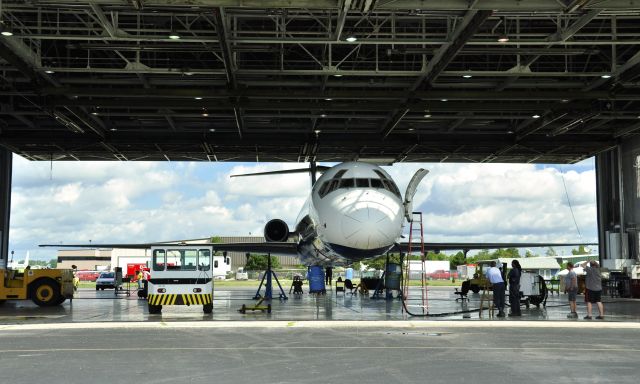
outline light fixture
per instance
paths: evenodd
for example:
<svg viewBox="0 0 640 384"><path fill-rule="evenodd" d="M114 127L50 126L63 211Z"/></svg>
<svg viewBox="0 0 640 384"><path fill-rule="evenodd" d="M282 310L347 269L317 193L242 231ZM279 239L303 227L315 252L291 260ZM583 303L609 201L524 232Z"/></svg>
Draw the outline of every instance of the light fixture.
<svg viewBox="0 0 640 384"><path fill-rule="evenodd" d="M429 118L433 115L429 114L424 114L423 117L425 118Z"/></svg>
<svg viewBox="0 0 640 384"><path fill-rule="evenodd" d="M92 115L97 116L99 113L96 111L91 112Z"/></svg>
<svg viewBox="0 0 640 384"><path fill-rule="evenodd" d="M442 99L439 101L446 102L449 100L447 99Z"/></svg>
<svg viewBox="0 0 640 384"><path fill-rule="evenodd" d="M409 131L414 131L414 128L408 128Z"/></svg>
<svg viewBox="0 0 640 384"><path fill-rule="evenodd" d="M600 76L602 77L600 78L607 79L608 79L612 77L610 74L604 74Z"/></svg>
<svg viewBox="0 0 640 384"><path fill-rule="evenodd" d="M49 74L53 74L56 72L54 71L49 69L44 71L46 72L44 73Z"/></svg>
<svg viewBox="0 0 640 384"><path fill-rule="evenodd" d="M190 76L191 76L195 73L188 71L183 73L185 74L183 75Z"/></svg>
<svg viewBox="0 0 640 384"><path fill-rule="evenodd" d="M332 76L337 77L341 77L344 75L340 74L335 74Z"/></svg>
<svg viewBox="0 0 640 384"><path fill-rule="evenodd" d="M536 114L535 113L532 117L532 118L537 119L541 117L540 115Z"/></svg>
<svg viewBox="0 0 640 384"><path fill-rule="evenodd" d="M323 100L327 101L331 101L334 99L330 98L326 98Z"/></svg>
<svg viewBox="0 0 640 384"><path fill-rule="evenodd" d="M508 133L506 134L512 134L515 132L511 130L510 130L506 132Z"/></svg>
<svg viewBox="0 0 640 384"><path fill-rule="evenodd" d="M353 42L357 41L357 37L353 36L348 36L346 39L347 42Z"/></svg>
<svg viewBox="0 0 640 384"><path fill-rule="evenodd" d="M176 40L180 39L181 38L179 34L177 32L173 31L168 35L169 39Z"/></svg>
<svg viewBox="0 0 640 384"><path fill-rule="evenodd" d="M509 37L506 35L502 35L498 37L497 41L501 43L505 43L509 41Z"/></svg>
<svg viewBox="0 0 640 384"><path fill-rule="evenodd" d="M198 100L202 100L202 97L196 97L193 99Z"/></svg>
<svg viewBox="0 0 640 384"><path fill-rule="evenodd" d="M211 128L210 127L209 132L215 132L215 128Z"/></svg>
<svg viewBox="0 0 640 384"><path fill-rule="evenodd" d="M321 118L326 118L327 116L327 115L323 113L323 114L320 115Z"/></svg>
<svg viewBox="0 0 640 384"><path fill-rule="evenodd" d="M465 78L472 78L472 75L468 74L466 74L461 77Z"/></svg>
<svg viewBox="0 0 640 384"><path fill-rule="evenodd" d="M13 33L10 27L6 26L3 21L1 21L0 22L0 34L3 36L8 37L13 36ZM1 10L1 0L0 2L0 17L2 13ZM0 19L1 20L1 16Z"/></svg>
<svg viewBox="0 0 640 384"><path fill-rule="evenodd" d="M637 118L640 119L640 115L638 115Z"/></svg>
<svg viewBox="0 0 640 384"><path fill-rule="evenodd" d="M567 99L562 99L561 101L562 103L566 103L570 101Z"/></svg>
<svg viewBox="0 0 640 384"><path fill-rule="evenodd" d="M208 117L209 116L208 112L206 108L203 108L202 111L201 115L204 117Z"/></svg>
<svg viewBox="0 0 640 384"><path fill-rule="evenodd" d="M117 131L117 128L111 128L110 131Z"/></svg>
<svg viewBox="0 0 640 384"><path fill-rule="evenodd" d="M317 129L313 131L316 133L314 134L319 135L317 134L321 133L321 130Z"/></svg>

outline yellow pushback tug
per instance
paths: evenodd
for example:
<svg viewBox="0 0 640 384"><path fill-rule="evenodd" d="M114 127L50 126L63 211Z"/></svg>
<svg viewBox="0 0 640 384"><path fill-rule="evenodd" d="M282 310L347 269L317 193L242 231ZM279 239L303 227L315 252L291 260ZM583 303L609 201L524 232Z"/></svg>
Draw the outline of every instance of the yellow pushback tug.
<svg viewBox="0 0 640 384"><path fill-rule="evenodd" d="M73 273L72 269L31 269L27 267L23 271L10 269L0 269L0 306L7 300L25 300L30 299L36 304L40 306L53 306L61 304L67 299L72 299L74 294Z"/></svg>

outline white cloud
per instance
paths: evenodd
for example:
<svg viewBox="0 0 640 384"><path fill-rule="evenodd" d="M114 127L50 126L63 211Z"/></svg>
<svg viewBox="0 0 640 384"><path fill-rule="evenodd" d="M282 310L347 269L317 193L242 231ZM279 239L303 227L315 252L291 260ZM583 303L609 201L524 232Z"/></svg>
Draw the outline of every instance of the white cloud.
<svg viewBox="0 0 640 384"><path fill-rule="evenodd" d="M11 247L19 254L42 243L68 243L141 242L204 237L212 235L236 235L261 234L264 225L269 219L282 218L292 227L310 189L308 175L304 173L229 179L230 174L257 172L295 168L304 168L306 164L241 164L237 165L202 163L81 162L53 163L53 180L49 176L49 163L31 162L15 157L11 221ZM557 168L528 165L496 164L399 164L387 168L403 192L415 170L420 167L431 169L416 194L414 209L423 211L427 240L468 242L497 241L577 241L577 235L562 182L561 172ZM592 162L575 166L565 166L564 178L576 219L586 240L594 240L596 235L595 175Z"/></svg>

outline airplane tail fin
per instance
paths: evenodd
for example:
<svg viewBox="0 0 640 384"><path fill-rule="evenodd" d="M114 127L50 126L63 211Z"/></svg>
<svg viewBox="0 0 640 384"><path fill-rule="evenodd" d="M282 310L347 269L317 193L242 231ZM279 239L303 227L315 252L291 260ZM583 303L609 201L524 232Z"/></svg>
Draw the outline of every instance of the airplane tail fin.
<svg viewBox="0 0 640 384"><path fill-rule="evenodd" d="M252 176L271 175L284 174L307 173L311 172L309 168L301 168L297 169L291 169L276 171L272 171L252 173L232 175L229 177L239 177ZM330 167L324 166L316 166L317 172L323 172L331 168Z"/></svg>
<svg viewBox="0 0 640 384"><path fill-rule="evenodd" d="M291 174L300 173L309 173L311 180L312 187L316 181L316 173L322 173L326 171L332 167L325 166L320 166L316 165L315 161L311 161L309 168L303 168L274 171L262 172L245 174L231 175L230 177L258 176L263 175Z"/></svg>
<svg viewBox="0 0 640 384"><path fill-rule="evenodd" d="M413 201L418 186L422 180L430 171L425 169L420 168L414 175L410 181L407 187L403 204L405 209L405 216L410 223L412 221Z"/></svg>

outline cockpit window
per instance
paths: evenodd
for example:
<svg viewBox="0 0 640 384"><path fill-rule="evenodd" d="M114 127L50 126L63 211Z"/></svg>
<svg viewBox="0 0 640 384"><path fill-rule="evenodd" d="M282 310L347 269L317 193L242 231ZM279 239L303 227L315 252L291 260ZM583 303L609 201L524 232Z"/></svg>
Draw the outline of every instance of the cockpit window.
<svg viewBox="0 0 640 384"><path fill-rule="evenodd" d="M376 178L342 178L347 171L345 170L341 170L336 173L332 179L324 182L318 190L318 194L321 199L333 191L338 189L359 188L377 188L384 189L399 197L401 197L398 189L394 182L381 172L374 170L380 177L380 179Z"/></svg>
<svg viewBox="0 0 640 384"><path fill-rule="evenodd" d="M356 187L361 188L368 188L369 186L369 179L363 178L357 178L359 179L355 179L356 183Z"/></svg>
<svg viewBox="0 0 640 384"><path fill-rule="evenodd" d="M339 188L353 188L354 186L354 179L348 178L346 179L341 179L340 181Z"/></svg>
<svg viewBox="0 0 640 384"><path fill-rule="evenodd" d="M377 179L372 179L370 180L371 184L371 187L374 188L384 188L382 181L383 180Z"/></svg>

